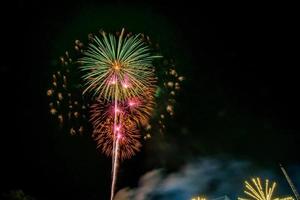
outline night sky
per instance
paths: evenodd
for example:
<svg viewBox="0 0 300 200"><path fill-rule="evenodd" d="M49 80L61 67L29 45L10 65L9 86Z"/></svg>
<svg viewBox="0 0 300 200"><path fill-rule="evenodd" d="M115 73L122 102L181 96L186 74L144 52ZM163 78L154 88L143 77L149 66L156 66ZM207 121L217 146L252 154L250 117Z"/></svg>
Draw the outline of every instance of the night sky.
<svg viewBox="0 0 300 200"><path fill-rule="evenodd" d="M187 77L178 96L175 117L168 122L166 132L163 136L158 134L145 144L141 152L132 159L122 163L118 183L118 189L128 186L135 187L140 177L148 171L157 168L163 168L171 172L196 159L207 157L218 157L250 161L258 168L269 169L281 175L278 166L279 162L291 167L300 165L300 160L298 154L300 138L299 129L299 81L296 36L296 21L292 11L279 6L275 9L259 5L240 5L239 10L227 4L228 9L221 5L213 6L177 3L162 4L150 3L122 3L116 0L106 4L96 0L64 2L55 1L34 3L20 0L11 3L2 9L10 12L1 14L2 26L1 35L2 59L0 63L2 115L1 122L1 194L20 189L39 200L58 199L88 200L109 198L111 161L95 149L95 144L88 134L81 136L70 136L67 132L60 131L49 115L46 93L54 69L52 63L67 50L73 48L73 41L101 28L115 30L124 27L134 32L145 32L159 41L164 51L175 58L178 71Z"/></svg>

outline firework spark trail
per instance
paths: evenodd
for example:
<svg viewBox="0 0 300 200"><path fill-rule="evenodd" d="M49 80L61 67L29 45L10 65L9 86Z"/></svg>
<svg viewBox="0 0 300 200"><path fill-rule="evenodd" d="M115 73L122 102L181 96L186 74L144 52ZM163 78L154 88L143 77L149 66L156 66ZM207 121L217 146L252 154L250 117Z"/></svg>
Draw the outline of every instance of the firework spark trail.
<svg viewBox="0 0 300 200"><path fill-rule="evenodd" d="M111 193L111 200L113 200L114 196L115 185L116 181L117 167L118 155L119 139L119 135L117 135L117 120L118 116L117 113L118 109L117 92L117 87L115 91L114 108L114 117L113 138L113 152L112 157L113 155L112 162L112 176Z"/></svg>
<svg viewBox="0 0 300 200"><path fill-rule="evenodd" d="M111 200L113 200L114 196L114 194L115 186L117 177L118 163L119 158L118 160L119 144L119 142L120 136L117 136L117 138L115 144L115 150L113 158L114 163L113 164L112 177L111 194Z"/></svg>

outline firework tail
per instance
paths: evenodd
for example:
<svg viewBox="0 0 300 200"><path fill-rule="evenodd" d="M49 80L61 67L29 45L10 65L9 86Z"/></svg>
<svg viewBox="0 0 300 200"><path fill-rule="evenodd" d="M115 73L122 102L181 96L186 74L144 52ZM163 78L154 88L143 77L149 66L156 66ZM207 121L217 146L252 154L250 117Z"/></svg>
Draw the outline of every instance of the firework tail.
<svg viewBox="0 0 300 200"><path fill-rule="evenodd" d="M118 160L119 144L119 138L117 137L116 141L113 159L114 161L112 173L112 177L111 192L111 200L113 200L114 196L115 186L117 178L118 164L119 158Z"/></svg>
<svg viewBox="0 0 300 200"><path fill-rule="evenodd" d="M117 176L118 162L118 157L119 141L119 137L117 133L118 114L117 112L118 108L118 100L117 87L115 88L114 107L114 122L113 135L114 133L113 140L114 138L113 145L112 164L112 176L111 191L111 195L110 200L113 200L114 196L116 180Z"/></svg>
<svg viewBox="0 0 300 200"><path fill-rule="evenodd" d="M295 186L289 176L284 168L280 163L279 165L287 181L293 192L296 199L296 200L300 200L300 196Z"/></svg>

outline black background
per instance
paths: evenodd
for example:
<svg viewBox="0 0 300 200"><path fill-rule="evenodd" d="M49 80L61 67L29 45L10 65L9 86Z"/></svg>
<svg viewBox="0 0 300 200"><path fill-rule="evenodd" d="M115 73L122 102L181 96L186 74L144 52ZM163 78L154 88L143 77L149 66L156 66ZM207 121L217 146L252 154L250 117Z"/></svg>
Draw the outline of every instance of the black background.
<svg viewBox="0 0 300 200"><path fill-rule="evenodd" d="M169 132L164 140L174 148L168 152L160 152L150 145L135 158L125 163L120 176L120 186L135 185L140 175L150 169L157 167L165 167L172 170L183 164L186 158L224 154L237 158L246 158L263 165L276 166L279 161L288 164L299 164L298 145L300 140L299 131L299 100L298 55L296 14L291 6L254 4L250 5L197 5L190 2L155 3L142 3L166 19L179 31L178 47L187 55L189 66L181 66L181 70L186 77L184 88L178 99L177 117L171 122ZM70 21L73 12L88 3L98 6L102 3L97 1L59 2L39 2L15 1L2 8L2 21L1 98L2 103L1 114L1 192L7 192L14 189L21 189L38 199L99 199L102 195L107 199L110 186L110 160L96 152L94 144L87 136L75 138L57 132L49 118L45 93L48 84L47 79L51 71L46 66L52 58L49 49L53 41L52 36ZM120 1L113 2L109 4L123 6ZM179 127L179 133L172 133ZM155 160L156 155L161 158Z"/></svg>

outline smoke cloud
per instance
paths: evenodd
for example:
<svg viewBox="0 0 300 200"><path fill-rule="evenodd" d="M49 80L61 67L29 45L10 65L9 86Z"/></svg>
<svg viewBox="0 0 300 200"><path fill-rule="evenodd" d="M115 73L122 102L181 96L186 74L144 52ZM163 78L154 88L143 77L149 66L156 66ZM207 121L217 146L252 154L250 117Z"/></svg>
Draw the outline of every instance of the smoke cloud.
<svg viewBox="0 0 300 200"><path fill-rule="evenodd" d="M204 158L185 165L182 169L177 172L167 174L161 169L151 171L142 176L139 182L139 186L134 189L127 188L120 190L116 196L115 200L188 200L192 197L199 194L211 199L227 195L231 199L237 199L237 196L243 196L243 183L245 179L247 179L258 176L263 178L267 178L271 180L278 181L278 176L273 171L261 169L249 161L241 160L240 161L228 159ZM291 191L286 191L285 195L292 195ZM285 181L281 175L280 179Z"/></svg>

